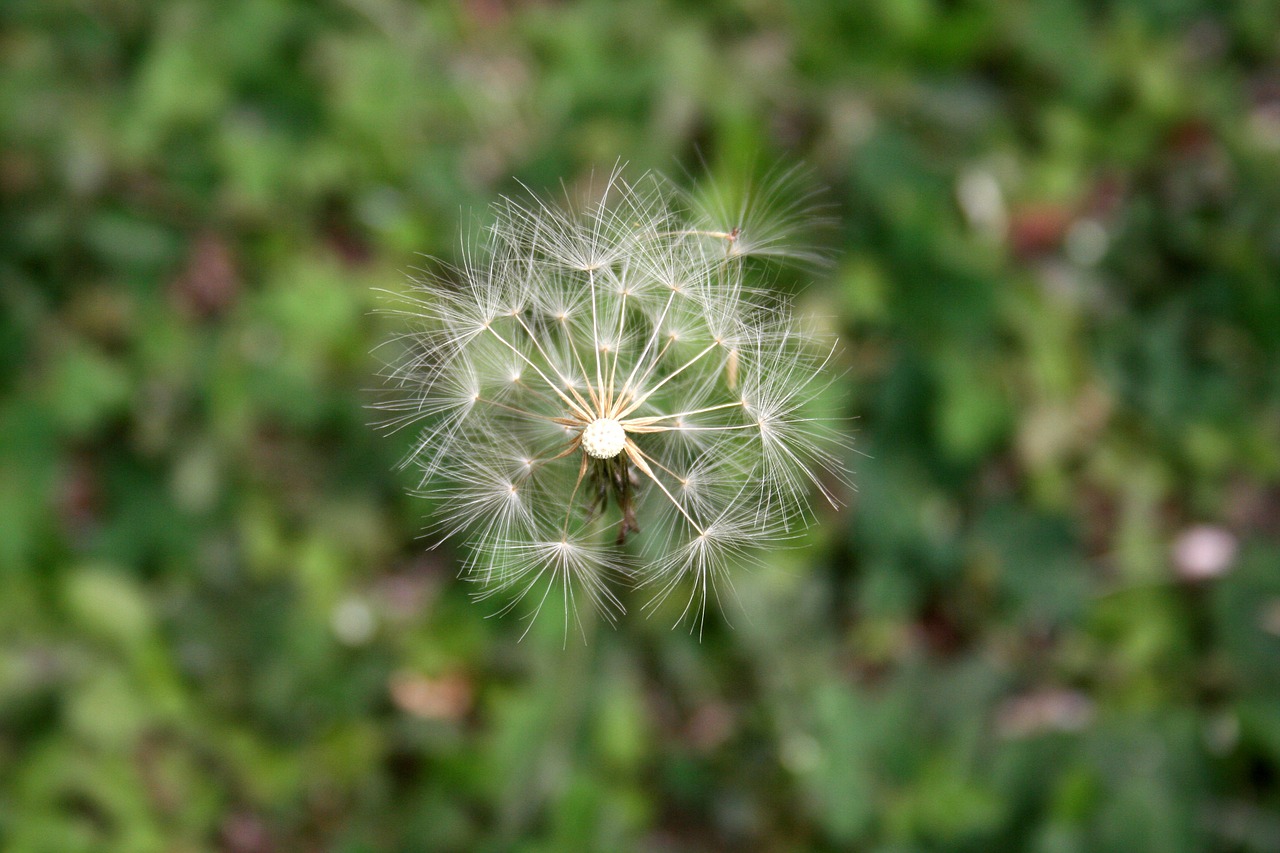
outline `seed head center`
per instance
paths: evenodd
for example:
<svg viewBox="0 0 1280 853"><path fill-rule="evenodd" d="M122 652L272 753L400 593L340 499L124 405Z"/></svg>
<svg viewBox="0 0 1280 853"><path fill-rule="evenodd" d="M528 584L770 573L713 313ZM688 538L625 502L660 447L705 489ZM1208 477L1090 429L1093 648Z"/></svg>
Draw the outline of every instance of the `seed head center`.
<svg viewBox="0 0 1280 853"><path fill-rule="evenodd" d="M582 432L582 445L587 454L598 459L607 459L615 457L625 448L626 434L621 423L611 418L598 418L586 426Z"/></svg>

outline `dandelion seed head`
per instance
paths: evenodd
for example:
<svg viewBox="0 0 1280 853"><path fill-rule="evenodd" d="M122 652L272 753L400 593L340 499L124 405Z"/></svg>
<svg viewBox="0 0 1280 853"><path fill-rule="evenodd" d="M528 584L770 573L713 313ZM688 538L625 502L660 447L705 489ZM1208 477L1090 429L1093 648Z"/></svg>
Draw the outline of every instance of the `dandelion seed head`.
<svg viewBox="0 0 1280 853"><path fill-rule="evenodd" d="M582 447L588 455L596 459L610 459L616 457L623 451L626 441L626 433L624 428L618 421L611 418L598 418L586 426L582 432Z"/></svg>
<svg viewBox="0 0 1280 853"><path fill-rule="evenodd" d="M436 499L435 535L464 545L463 577L476 584L476 599L503 601L499 613L521 606L534 617L553 599L567 633L585 603L612 622L624 609L619 586L636 585L652 590L651 613L680 589L688 596L675 618L702 626L706 608L732 589L732 569L762 550L784 544L811 519L810 496L821 495L834 506L847 486L848 435L822 406L833 345L793 318L787 301L757 285L754 260L812 262L817 255L793 243L812 200L790 171L754 194L684 193L654 174L629 183L616 170L586 202L506 199L496 207L494 224L476 241L464 242L459 265L421 277L400 311L409 327L402 356L388 364L387 428L415 431L406 462L421 471L420 490Z"/></svg>

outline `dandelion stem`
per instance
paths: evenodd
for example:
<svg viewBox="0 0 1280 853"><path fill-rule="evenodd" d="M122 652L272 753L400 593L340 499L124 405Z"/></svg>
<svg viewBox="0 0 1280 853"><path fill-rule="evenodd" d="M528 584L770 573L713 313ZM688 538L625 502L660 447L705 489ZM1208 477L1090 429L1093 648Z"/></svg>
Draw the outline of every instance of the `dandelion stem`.
<svg viewBox="0 0 1280 853"><path fill-rule="evenodd" d="M554 363L544 349L538 339L529 328L522 316L518 313L513 314L532 342L549 366L554 369ZM566 384L566 387L578 402L584 412L590 408L587 403L581 396L581 395L572 384ZM589 386L584 374L583 381Z"/></svg>
<svg viewBox="0 0 1280 853"><path fill-rule="evenodd" d="M738 239L738 234L736 228L733 232L729 232L695 229L682 230L662 232L658 232L657 236L702 236L725 240L731 244Z"/></svg>
<svg viewBox="0 0 1280 853"><path fill-rule="evenodd" d="M629 292L624 285L621 295L621 303L619 307L619 315L618 324L613 345L613 361L610 370L607 392L605 396L605 406L603 411L607 412L612 410L613 399L617 367L622 348L621 344L626 314L626 309Z"/></svg>
<svg viewBox="0 0 1280 853"><path fill-rule="evenodd" d="M761 430L762 426L759 422L746 424L710 426L667 426L657 425L636 427L633 432L661 432L678 431L682 432L697 431L721 431L751 429Z"/></svg>
<svg viewBox="0 0 1280 853"><path fill-rule="evenodd" d="M568 328L568 321L566 316L562 315L558 318L565 329L565 336L568 341L571 352L580 371L589 396L597 411L601 410L601 402L597 397L595 391L590 382L589 375L581 358L573 336L572 330Z"/></svg>
<svg viewBox="0 0 1280 853"><path fill-rule="evenodd" d="M490 399L477 396L474 401L498 407L521 415L527 417L560 424L564 419L559 419L549 416L527 411Z"/></svg>
<svg viewBox="0 0 1280 853"><path fill-rule="evenodd" d="M674 479L680 482L681 486L687 485L688 479L670 469L657 460L655 457L646 455L646 459L653 465L669 475Z"/></svg>
<svg viewBox="0 0 1280 853"><path fill-rule="evenodd" d="M649 426L659 421L690 416L735 407L743 407L744 403L740 400L704 408L669 414L630 419L622 422L624 427L628 429L641 429Z"/></svg>
<svg viewBox="0 0 1280 853"><path fill-rule="evenodd" d="M663 324L678 291L673 287L661 313L654 324L652 332L648 339L629 375L624 383L620 400L625 399L632 387L633 382L650 349L659 337ZM661 357L661 353L655 358L655 362Z"/></svg>
<svg viewBox="0 0 1280 853"><path fill-rule="evenodd" d="M563 458L569 455L578 448L581 442L581 435L579 434L570 442L566 448L555 456L541 460L537 460L538 464L543 464Z"/></svg>
<svg viewBox="0 0 1280 853"><path fill-rule="evenodd" d="M697 531L701 535L705 535L705 532L697 523L654 473L647 463L648 458L632 440L628 438L626 444L628 455L639 470L652 480L676 508Z"/></svg>
<svg viewBox="0 0 1280 853"><path fill-rule="evenodd" d="M600 394L603 394L604 386L600 355L600 338L598 324L596 301L596 285L594 268L590 268L588 272L591 297L593 340L597 385ZM598 405L598 411L603 413L604 409Z"/></svg>
<svg viewBox="0 0 1280 853"><path fill-rule="evenodd" d="M618 418L624 418L635 410L666 384L688 368L692 366L712 350L721 345L719 340L713 342L688 361L666 376L657 384L631 403L619 413Z"/></svg>
<svg viewBox="0 0 1280 853"><path fill-rule="evenodd" d="M538 374L551 390L555 393L577 414L586 422L592 419L587 412L579 408L577 403L561 392L555 384L551 382L538 366L522 352L504 338L488 324L485 328L507 347L524 361Z"/></svg>
<svg viewBox="0 0 1280 853"><path fill-rule="evenodd" d="M562 535L567 535L567 529L576 497L589 465L590 459L584 452L575 484L568 501L566 512L565 521L562 530Z"/></svg>

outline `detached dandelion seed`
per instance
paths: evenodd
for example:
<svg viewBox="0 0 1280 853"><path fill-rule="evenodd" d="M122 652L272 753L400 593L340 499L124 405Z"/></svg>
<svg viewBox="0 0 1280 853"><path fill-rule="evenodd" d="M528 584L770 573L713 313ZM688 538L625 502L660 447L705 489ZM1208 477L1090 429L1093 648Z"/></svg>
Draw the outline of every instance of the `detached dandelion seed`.
<svg viewBox="0 0 1280 853"><path fill-rule="evenodd" d="M434 535L464 541L463 577L477 584L476 598L503 600L499 613L525 605L530 623L554 600L567 633L586 604L613 622L625 609L615 590L623 584L653 589L650 609L680 590L689 595L678 618L702 629L706 608L731 589L730 566L794 537L811 519L808 500L816 493L836 507L847 483L848 438L838 423L813 414L815 400L827 385L833 345L794 320L787 301L750 283L778 260L813 261L812 252L787 247L810 201L791 171L775 177L762 192L731 204L724 196L684 194L656 175L628 184L616 170L590 204L578 207L504 200L479 246L464 247L462 266L419 280L401 312L411 325L402 356L388 371L395 396L385 404L388 428L418 431L404 464L421 470L421 490L440 499Z"/></svg>

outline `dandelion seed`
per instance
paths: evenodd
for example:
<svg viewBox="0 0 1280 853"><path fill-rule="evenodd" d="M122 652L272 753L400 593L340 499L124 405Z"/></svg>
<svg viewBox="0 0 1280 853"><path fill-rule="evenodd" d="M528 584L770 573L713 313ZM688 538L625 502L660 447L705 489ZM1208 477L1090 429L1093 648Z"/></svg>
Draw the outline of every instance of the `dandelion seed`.
<svg viewBox="0 0 1280 853"><path fill-rule="evenodd" d="M442 499L435 530L441 540L458 536L465 544L464 576L477 584L479 600L498 596L504 613L526 602L531 620L557 598L566 635L585 602L611 622L624 611L617 587L632 583L652 589L651 612L681 589L688 597L675 620L702 629L707 607L732 593L732 567L792 538L810 520L809 497L817 493L836 507L847 482L848 437L839 425L814 413L815 402L827 385L832 346L794 320L786 300L756 288L757 260L815 260L816 254L790 244L811 200L790 170L762 191L732 201L725 195L680 193L656 175L629 184L615 170L598 196L584 207L504 200L479 247L464 247L462 266L420 281L401 313L412 322L407 351L388 371L396 396L386 404L388 428L419 430L405 463L422 471L421 490Z"/></svg>

